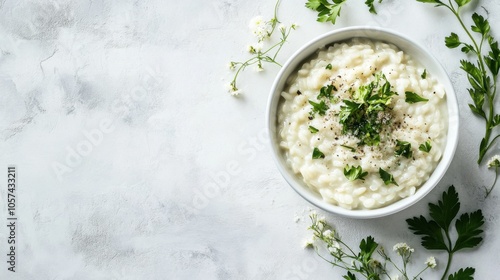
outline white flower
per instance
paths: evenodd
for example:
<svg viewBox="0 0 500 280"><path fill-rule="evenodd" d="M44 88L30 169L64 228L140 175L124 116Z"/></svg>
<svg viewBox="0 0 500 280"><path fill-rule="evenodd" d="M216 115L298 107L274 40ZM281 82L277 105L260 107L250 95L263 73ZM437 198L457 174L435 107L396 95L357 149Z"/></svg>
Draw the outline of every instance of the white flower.
<svg viewBox="0 0 500 280"><path fill-rule="evenodd" d="M390 278L393 280L399 280L400 276L399 278L399 275L394 275L396 276Z"/></svg>
<svg viewBox="0 0 500 280"><path fill-rule="evenodd" d="M284 24L280 24L279 27L279 28L283 33L286 29L286 26Z"/></svg>
<svg viewBox="0 0 500 280"><path fill-rule="evenodd" d="M413 253L414 251L414 249L410 247L405 243L398 243L394 245L393 250L397 252L398 254L402 256L407 254L409 253Z"/></svg>
<svg viewBox="0 0 500 280"><path fill-rule="evenodd" d="M328 249L330 253L335 254L340 253L342 251L339 243L335 241L332 244L332 246L329 246Z"/></svg>
<svg viewBox="0 0 500 280"><path fill-rule="evenodd" d="M257 16L253 18L252 18L249 24L250 31L257 37L259 42L260 42L270 37L270 33L271 31L269 23L263 20L262 16Z"/></svg>
<svg viewBox="0 0 500 280"><path fill-rule="evenodd" d="M242 91L236 87L236 86L233 82L226 85L226 86L228 90L229 93L233 96L237 96L243 93L242 92Z"/></svg>
<svg viewBox="0 0 500 280"><path fill-rule="evenodd" d="M291 28L295 30L295 29L299 27L299 24L297 23L292 23L291 26Z"/></svg>
<svg viewBox="0 0 500 280"><path fill-rule="evenodd" d="M261 51L262 51L263 47L263 43L261 42L256 43L258 44L252 45L247 46L247 51L252 54L255 54Z"/></svg>
<svg viewBox="0 0 500 280"><path fill-rule="evenodd" d="M304 242L304 248L314 247L314 243L316 239L316 238L314 235L313 237L309 239Z"/></svg>
<svg viewBox="0 0 500 280"><path fill-rule="evenodd" d="M323 232L323 235L328 237L332 235L332 231L331 230L327 230Z"/></svg>
<svg viewBox="0 0 500 280"><path fill-rule="evenodd" d="M260 16L256 16L250 20L249 27L252 32L255 30L256 30L261 27L261 26L265 24L265 23L262 16L258 15Z"/></svg>
<svg viewBox="0 0 500 280"><path fill-rule="evenodd" d="M317 217L317 211L313 210L311 211L310 212L310 216L313 217Z"/></svg>
<svg viewBox="0 0 500 280"><path fill-rule="evenodd" d="M488 167L491 168L495 168L500 167L500 155L496 155L492 157L488 162Z"/></svg>
<svg viewBox="0 0 500 280"><path fill-rule="evenodd" d="M433 268L435 268L437 265L435 258L431 256L431 257L428 258L425 263L428 267Z"/></svg>
<svg viewBox="0 0 500 280"><path fill-rule="evenodd" d="M255 71L257 72L261 72L265 70L264 69L261 63L257 63L259 64L255 67Z"/></svg>
<svg viewBox="0 0 500 280"><path fill-rule="evenodd" d="M318 218L318 222L322 223L326 223L326 219L325 216L321 216Z"/></svg>

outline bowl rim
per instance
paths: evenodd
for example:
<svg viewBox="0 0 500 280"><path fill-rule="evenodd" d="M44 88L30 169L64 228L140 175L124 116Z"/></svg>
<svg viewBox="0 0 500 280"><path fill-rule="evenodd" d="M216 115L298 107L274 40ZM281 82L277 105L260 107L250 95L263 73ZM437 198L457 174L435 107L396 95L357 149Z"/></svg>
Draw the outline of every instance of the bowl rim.
<svg viewBox="0 0 500 280"><path fill-rule="evenodd" d="M353 26L328 32L313 39L298 49L285 63L274 80L267 103L266 114L266 125L273 158L281 174L290 186L303 198L317 207L331 213L346 217L358 219L366 219L384 217L401 211L415 204L429 193L439 182L445 174L453 159L458 143L459 114L457 97L449 76L440 62L422 45L407 36L387 28L360 26ZM281 97L281 91L292 71L296 70L306 60L318 50L325 46L359 37L386 42L395 45L406 53L405 47L399 46L404 43L407 48L411 47L423 55L419 61L427 60L427 64L422 63L426 69L431 68L429 64L433 64L433 74L445 88L448 113L448 133L442 157L426 182L418 188L415 194L383 207L375 209L350 210L332 204L322 199L318 193L310 189L287 165L277 139L277 112ZM390 40L377 38L377 36L392 39L399 42L399 44ZM356 34L352 36L348 34Z"/></svg>

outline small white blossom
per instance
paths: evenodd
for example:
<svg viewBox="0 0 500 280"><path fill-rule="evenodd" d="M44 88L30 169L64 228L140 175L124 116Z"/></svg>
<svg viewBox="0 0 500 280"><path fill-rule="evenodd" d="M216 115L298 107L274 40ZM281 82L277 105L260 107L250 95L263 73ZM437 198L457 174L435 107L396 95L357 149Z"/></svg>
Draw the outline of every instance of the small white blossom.
<svg viewBox="0 0 500 280"><path fill-rule="evenodd" d="M259 63L255 68L256 73L257 72L261 72L265 70L264 69L262 65L262 64Z"/></svg>
<svg viewBox="0 0 500 280"><path fill-rule="evenodd" d="M283 33L286 29L286 26L284 24L280 24L279 27L279 28Z"/></svg>
<svg viewBox="0 0 500 280"><path fill-rule="evenodd" d="M331 246L328 247L329 252L333 254L337 254L341 252L342 252L340 245L338 242L334 241Z"/></svg>
<svg viewBox="0 0 500 280"><path fill-rule="evenodd" d="M433 268L435 268L437 265L435 258L431 256L431 257L428 258L425 263L428 267Z"/></svg>
<svg viewBox="0 0 500 280"><path fill-rule="evenodd" d="M249 24L250 31L257 37L259 42L264 40L270 37L270 26L267 22L263 20L262 16L257 16L253 18L252 18Z"/></svg>
<svg viewBox="0 0 500 280"><path fill-rule="evenodd" d="M291 28L295 30L295 29L299 27L299 24L297 23L292 23L291 26Z"/></svg>
<svg viewBox="0 0 500 280"><path fill-rule="evenodd" d="M318 222L322 223L326 223L326 219L325 216L321 216L319 217L318 218Z"/></svg>
<svg viewBox="0 0 500 280"><path fill-rule="evenodd" d="M409 253L413 253L414 251L414 249L410 247L405 243L398 243L394 245L393 250L397 252L398 254L402 256L407 254Z"/></svg>
<svg viewBox="0 0 500 280"><path fill-rule="evenodd" d="M316 238L314 235L313 237L309 239L304 242L304 246L303 247L305 248L314 247L314 243L316 239Z"/></svg>
<svg viewBox="0 0 500 280"><path fill-rule="evenodd" d="M228 83L230 84L226 84L228 85L226 86L229 92L232 96L237 96L243 93L242 92L242 91L236 87L234 83Z"/></svg>
<svg viewBox="0 0 500 280"><path fill-rule="evenodd" d="M399 275L394 275L396 276L390 278L393 280L399 280L400 279Z"/></svg>
<svg viewBox="0 0 500 280"><path fill-rule="evenodd" d="M495 168L500 167L500 155L496 155L492 157L488 162L488 167L491 168Z"/></svg>

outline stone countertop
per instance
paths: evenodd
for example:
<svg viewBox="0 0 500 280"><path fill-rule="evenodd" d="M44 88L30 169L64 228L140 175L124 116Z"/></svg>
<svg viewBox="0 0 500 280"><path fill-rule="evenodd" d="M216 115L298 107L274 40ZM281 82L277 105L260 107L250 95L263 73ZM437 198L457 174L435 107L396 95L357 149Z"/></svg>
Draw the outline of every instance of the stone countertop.
<svg viewBox="0 0 500 280"><path fill-rule="evenodd" d="M281 177L271 157L265 133L265 114L267 98L278 67L265 64L265 71L256 74L251 68L242 73L238 84L244 92L239 98L232 98L223 86L232 78L226 63L248 57L244 47L255 41L248 29L248 21L255 16L272 17L274 1L209 0L205 1L136 1L0 0L0 166L4 172L0 177L0 221L7 224L7 166L16 166L17 177L16 230L16 273L8 272L9 232L4 225L0 231L0 279L340 279L342 273L301 246L308 236L308 209L313 207L295 193ZM497 279L498 258L493 257L499 250L499 188L495 189L490 198L484 200L482 186L491 184L494 172L474 163L483 125L468 109L467 79L459 67L459 58L465 57L457 50L447 50L442 39L452 31L460 33L454 18L444 10L412 1L387 0L378 6L379 16L369 14L362 1L348 1L336 26L315 22L316 14L304 7L305 1L282 1L278 16L285 25L296 21L300 26L290 37L277 59L282 62L306 42L328 31L354 25L383 26L403 33L424 45L438 58L450 75L459 96L461 129L458 149L450 168L438 186L419 203L397 214L373 220L354 220L323 213L348 243L356 247L360 239L372 235L389 250L395 243L406 242L415 249L413 263L419 267L431 253L437 258L440 272L444 269L446 256L424 250L406 227L405 218L427 213L427 203L434 202L449 185L454 184L459 191L463 212L482 208L486 220L484 242L478 249L456 255L451 271L467 266L476 267L476 279ZM500 4L494 0L482 0L472 8L488 15L494 30L500 23ZM424 279L438 279L438 272L425 272Z"/></svg>

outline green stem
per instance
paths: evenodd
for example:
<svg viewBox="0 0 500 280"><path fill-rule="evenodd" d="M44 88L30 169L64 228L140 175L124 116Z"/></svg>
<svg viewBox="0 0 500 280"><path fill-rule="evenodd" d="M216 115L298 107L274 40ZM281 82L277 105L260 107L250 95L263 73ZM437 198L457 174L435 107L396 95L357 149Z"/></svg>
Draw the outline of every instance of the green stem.
<svg viewBox="0 0 500 280"><path fill-rule="evenodd" d="M429 268L429 266L427 266L422 270L414 277L413 276L413 280L417 280L419 276Z"/></svg>
<svg viewBox="0 0 500 280"><path fill-rule="evenodd" d="M487 188L486 193L486 195L485 197L486 199L494 188L496 184L498 177L498 173L499 167L495 167L495 178L493 183L489 190Z"/></svg>
<svg viewBox="0 0 500 280"><path fill-rule="evenodd" d="M441 280L445 280L449 270L452 260L453 257L453 253L452 252L448 252L448 259L446 268L444 273L441 279Z"/></svg>
<svg viewBox="0 0 500 280"><path fill-rule="evenodd" d="M486 94L487 99L489 104L488 105L489 112L486 121L486 130L484 140L488 147L484 149L480 149L477 163L480 164L482 161L487 151L491 145L490 140L492 129L491 124L494 118L494 101L496 93L497 76L493 74L493 80L494 84L493 87L485 84L486 80L485 78L482 86L485 86ZM475 52L479 62L479 66L484 78L488 77L487 70L485 66L484 59L482 55L482 49L485 38L483 34L479 45L476 40L466 26L462 19L460 15L460 7L457 9L453 6L451 0L449 0L449 6L445 5L455 16L466 33L472 42L475 49L474 53Z"/></svg>

